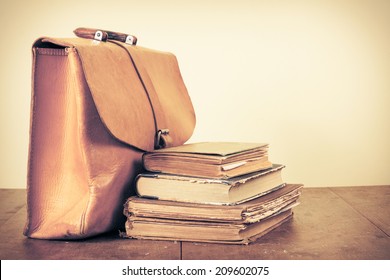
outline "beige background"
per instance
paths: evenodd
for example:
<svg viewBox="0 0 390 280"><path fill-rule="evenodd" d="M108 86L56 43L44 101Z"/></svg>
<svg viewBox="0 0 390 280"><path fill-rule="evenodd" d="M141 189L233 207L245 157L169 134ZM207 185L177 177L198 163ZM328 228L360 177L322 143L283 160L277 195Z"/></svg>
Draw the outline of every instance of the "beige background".
<svg viewBox="0 0 390 280"><path fill-rule="evenodd" d="M285 163L284 177L286 181L300 183L314 187L390 184L390 1L369 0L365 1L319 1L311 0L293 1L213 1L209 0L185 1L90 1L2 0L0 4L1 41L0 52L0 129L1 137L0 188L25 188L28 147L29 117L30 104L31 45L36 38L42 36L71 37L76 27L97 27L136 34L140 45L173 52L178 58L183 76L197 113L197 125L191 141L241 141L270 143L270 157L273 162Z"/></svg>

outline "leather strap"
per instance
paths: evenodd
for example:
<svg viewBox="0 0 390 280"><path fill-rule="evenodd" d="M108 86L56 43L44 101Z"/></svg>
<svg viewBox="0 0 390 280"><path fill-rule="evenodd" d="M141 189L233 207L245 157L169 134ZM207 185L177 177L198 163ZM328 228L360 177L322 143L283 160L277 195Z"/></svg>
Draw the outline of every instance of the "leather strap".
<svg viewBox="0 0 390 280"><path fill-rule="evenodd" d="M132 46L126 45L122 43L115 41L108 41L125 49L129 56L132 62L142 84L148 97L152 110L154 117L155 127L156 131L155 140L155 149L163 148L172 141L169 135L169 129L167 126L165 115L160 102L159 97L156 91L152 81L147 71L144 67L141 59L138 54L136 49Z"/></svg>

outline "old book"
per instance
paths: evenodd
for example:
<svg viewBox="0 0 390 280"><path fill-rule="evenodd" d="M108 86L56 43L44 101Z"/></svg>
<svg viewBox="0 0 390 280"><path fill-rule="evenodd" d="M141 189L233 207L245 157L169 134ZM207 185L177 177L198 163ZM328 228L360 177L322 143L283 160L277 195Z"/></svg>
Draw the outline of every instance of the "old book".
<svg viewBox="0 0 390 280"><path fill-rule="evenodd" d="M181 146L162 149L143 154L143 165L147 171L154 172L213 178L229 178L269 168L273 165L268 159L268 144L258 143L220 142L201 142L182 145Z"/></svg>
<svg viewBox="0 0 390 280"><path fill-rule="evenodd" d="M129 217L126 222L126 237L140 239L167 240L182 241L205 242L219 243L240 244L247 244L253 241L279 226L283 223L289 220L292 216L292 210L288 209L277 214L254 223L249 224L241 223L238 224L232 223L205 222L186 220L160 219L152 218Z"/></svg>
<svg viewBox="0 0 390 280"><path fill-rule="evenodd" d="M287 184L287 185L260 197L241 204L233 205L225 205L205 204L180 202L142 198L135 196L131 197L126 201L124 211L125 216L129 217L133 216L165 219L184 220L219 222L242 223L253 223L273 215L283 209L292 208L299 204L298 200L302 186L299 184Z"/></svg>
<svg viewBox="0 0 390 280"><path fill-rule="evenodd" d="M137 194L142 197L153 198L163 200L177 201L195 203L218 204L224 204L229 205L238 204L261 196L284 185L281 173L284 166L276 164L269 169L247 174L237 177L225 179L214 179L158 173L144 173L137 176L135 185Z"/></svg>

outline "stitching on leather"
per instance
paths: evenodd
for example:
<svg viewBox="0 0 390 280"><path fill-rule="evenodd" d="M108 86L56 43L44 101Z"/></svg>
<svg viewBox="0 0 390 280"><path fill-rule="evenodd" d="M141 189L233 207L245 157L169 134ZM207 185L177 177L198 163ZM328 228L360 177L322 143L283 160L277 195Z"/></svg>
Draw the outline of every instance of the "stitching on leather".
<svg viewBox="0 0 390 280"><path fill-rule="evenodd" d="M38 47L36 48L37 54L43 55L58 56L67 56L69 52L71 52L75 51L74 48L65 48L61 49L47 48L42 48Z"/></svg>
<svg viewBox="0 0 390 280"><path fill-rule="evenodd" d="M90 175L87 176L88 184L88 201L80 217L79 235L81 236L85 235L87 225L86 222L86 217L90 207L91 199L91 194ZM82 67L82 63L76 49L72 47L69 52L73 51L76 55L69 56L68 60L69 64L72 69L76 69L78 68L77 63ZM85 137L80 135L77 139L81 151L81 155L84 166L87 166L87 163L85 151L85 147L82 147L82 137ZM83 91L83 94L89 94L80 89L82 88L81 84L86 82L83 70L82 72L76 75L73 78L79 81L78 86L80 91ZM77 93L75 97L76 99L76 113L77 119L81 119L80 112L80 100L81 96ZM80 134L80 122L77 128ZM76 73L74 70L71 73ZM90 172L87 170L88 173ZM80 76L78 76L81 75L81 79Z"/></svg>
<svg viewBox="0 0 390 280"><path fill-rule="evenodd" d="M28 165L27 188L27 219L24 231L26 235L30 235L31 234L30 230L31 226L31 211L30 207L31 203L30 204L31 196L31 190L30 183L31 185L32 161L32 155L34 155L33 150L34 144L34 140L33 133L35 125L35 87L36 63L36 56L37 54L34 55L33 70L32 76L33 82L32 94L30 108L31 112L30 129L29 157L28 161Z"/></svg>

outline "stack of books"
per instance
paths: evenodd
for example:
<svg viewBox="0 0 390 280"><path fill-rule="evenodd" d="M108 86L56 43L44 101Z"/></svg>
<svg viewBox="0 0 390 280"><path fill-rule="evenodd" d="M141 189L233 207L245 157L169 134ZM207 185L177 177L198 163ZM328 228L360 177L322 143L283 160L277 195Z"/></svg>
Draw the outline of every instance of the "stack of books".
<svg viewBox="0 0 390 280"><path fill-rule="evenodd" d="M143 164L147 172L140 174L136 179L135 185L138 196L130 197L125 204L124 214L127 218L125 236L130 238L239 244L248 244L289 220L293 214L292 210L299 202L301 184L285 184L281 175L284 165L270 163L268 156L268 144L252 143L218 142L204 142L188 144L177 147L163 149L143 154Z"/></svg>

